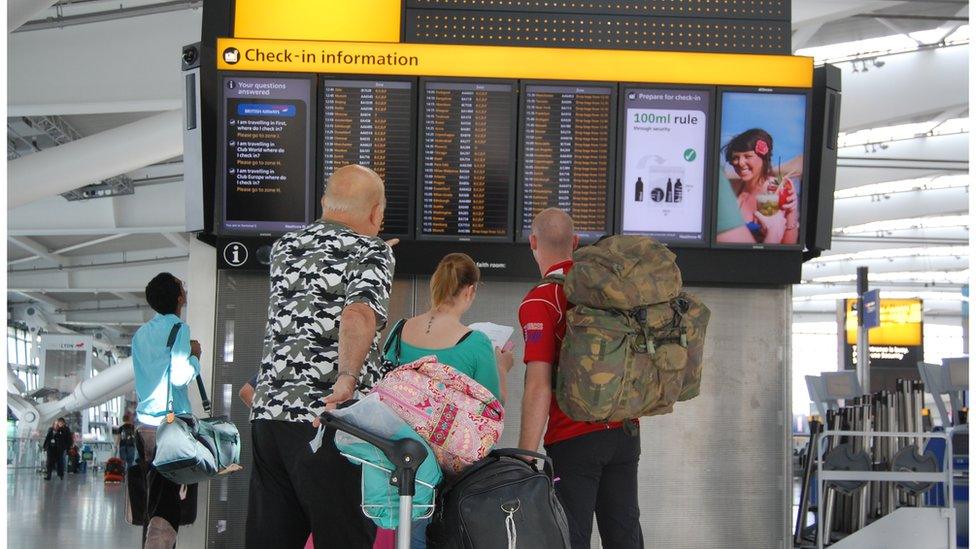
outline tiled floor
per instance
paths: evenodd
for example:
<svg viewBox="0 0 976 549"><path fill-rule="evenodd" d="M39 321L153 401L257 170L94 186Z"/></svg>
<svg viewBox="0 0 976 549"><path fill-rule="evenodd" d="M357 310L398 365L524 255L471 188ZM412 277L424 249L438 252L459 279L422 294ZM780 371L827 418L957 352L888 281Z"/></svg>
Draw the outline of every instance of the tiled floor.
<svg viewBox="0 0 976 549"><path fill-rule="evenodd" d="M64 547L79 547L95 549L136 548L140 546L141 528L128 525L124 520L124 487L120 484L104 484L101 473L67 474L64 480L59 480L56 475L49 481L27 469L8 470L8 486L7 547L11 549L46 549Z"/></svg>

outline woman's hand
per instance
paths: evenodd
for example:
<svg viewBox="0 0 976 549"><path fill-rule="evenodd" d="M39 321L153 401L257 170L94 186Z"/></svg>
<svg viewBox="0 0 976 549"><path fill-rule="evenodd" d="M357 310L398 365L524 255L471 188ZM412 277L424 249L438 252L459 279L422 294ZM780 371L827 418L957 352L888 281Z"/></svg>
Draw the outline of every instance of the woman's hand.
<svg viewBox="0 0 976 549"><path fill-rule="evenodd" d="M504 350L496 347L495 350L496 363L501 375L505 375L510 371L514 364L514 354L509 350Z"/></svg>
<svg viewBox="0 0 976 549"><path fill-rule="evenodd" d="M762 226L764 234L763 243L770 244L782 244L785 233L787 224L786 215L781 211L776 213L771 216L766 216L756 210L755 215L756 221Z"/></svg>

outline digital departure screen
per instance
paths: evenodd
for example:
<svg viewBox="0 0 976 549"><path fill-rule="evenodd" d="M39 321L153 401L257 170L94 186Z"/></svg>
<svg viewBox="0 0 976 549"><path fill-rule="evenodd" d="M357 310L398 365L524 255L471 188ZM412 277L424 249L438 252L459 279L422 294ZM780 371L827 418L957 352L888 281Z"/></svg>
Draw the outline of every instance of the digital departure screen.
<svg viewBox="0 0 976 549"><path fill-rule="evenodd" d="M624 87L622 91L623 169L619 210L621 234L646 234L668 243L705 244L705 222L706 200L709 195L706 175L712 98L711 91L698 89L664 89Z"/></svg>
<svg viewBox="0 0 976 549"><path fill-rule="evenodd" d="M322 97L321 111L322 129L322 174L325 181L336 169L349 164L358 164L371 168L384 180L387 201L382 234L392 236L405 236L411 233L415 152L414 83L410 81L394 81L325 79L321 81Z"/></svg>
<svg viewBox="0 0 976 549"><path fill-rule="evenodd" d="M588 85L540 85L526 84L522 90L522 151L519 157L519 189L520 201L517 218L520 239L527 239L531 231L531 224L536 214L549 207L561 208L572 216L577 234L585 241L593 241L610 232L612 204L612 143L615 97L615 87Z"/></svg>
<svg viewBox="0 0 976 549"><path fill-rule="evenodd" d="M222 133L221 145L223 149L220 228L223 234L278 234L302 228L312 220L313 196L311 151L312 129L310 108L313 90L312 80L304 78L226 76L222 80L223 101L221 109Z"/></svg>
<svg viewBox="0 0 976 549"><path fill-rule="evenodd" d="M418 239L473 240L511 240L512 206L514 175L516 95L514 82L468 82L422 81L422 97L423 121L421 137L421 179L419 187Z"/></svg>

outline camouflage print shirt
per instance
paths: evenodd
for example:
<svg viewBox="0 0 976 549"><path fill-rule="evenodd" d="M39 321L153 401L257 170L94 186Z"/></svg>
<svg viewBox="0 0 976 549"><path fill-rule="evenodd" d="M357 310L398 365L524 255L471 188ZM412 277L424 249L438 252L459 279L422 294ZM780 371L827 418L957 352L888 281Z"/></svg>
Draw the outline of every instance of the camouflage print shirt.
<svg viewBox="0 0 976 549"><path fill-rule="evenodd" d="M305 229L287 234L276 242L271 251L269 318L265 334L263 359L253 400L251 418L300 422L310 422L325 409L321 399L331 392L329 379L338 366L339 318L345 306L354 303L364 303L372 308L377 318L377 330L361 375L362 388L369 388L379 377L379 331L385 325L394 265L392 250L380 238L363 236L343 225L331 222L315 222Z"/></svg>

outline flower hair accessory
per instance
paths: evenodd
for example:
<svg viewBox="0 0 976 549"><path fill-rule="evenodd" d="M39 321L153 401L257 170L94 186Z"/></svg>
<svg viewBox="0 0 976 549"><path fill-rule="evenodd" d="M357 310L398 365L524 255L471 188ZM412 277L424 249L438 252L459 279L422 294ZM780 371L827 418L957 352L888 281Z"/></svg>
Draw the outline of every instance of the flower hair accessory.
<svg viewBox="0 0 976 549"><path fill-rule="evenodd" d="M764 140L761 139L756 142L754 149L755 152L760 155L765 155L769 153L769 147L768 143Z"/></svg>

